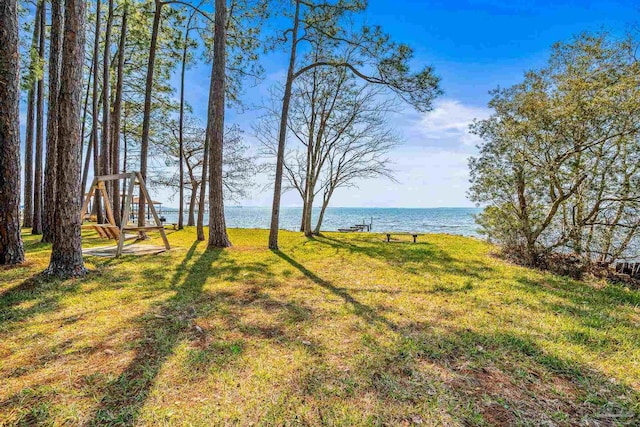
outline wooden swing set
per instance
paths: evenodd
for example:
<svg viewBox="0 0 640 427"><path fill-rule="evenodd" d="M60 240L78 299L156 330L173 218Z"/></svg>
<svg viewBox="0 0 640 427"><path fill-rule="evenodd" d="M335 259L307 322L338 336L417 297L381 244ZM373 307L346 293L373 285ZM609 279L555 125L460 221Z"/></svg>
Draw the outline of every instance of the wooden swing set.
<svg viewBox="0 0 640 427"><path fill-rule="evenodd" d="M108 175L94 177L91 187L84 201L81 212L81 221L84 222L91 199L97 191L100 193L104 201L107 223L101 224L83 224L82 228L95 230L102 238L113 239L117 241L115 256L118 257L122 254L125 240L131 238L126 236L126 231L134 231L141 235L147 231L151 231L155 230L159 231L164 243L164 249L159 246L160 252L171 249L164 230L164 226L160 220L148 192L143 178L139 171L120 174ZM133 201L134 189L136 185L139 186L141 196L146 202L155 222L155 225L140 226L129 223L131 208ZM106 188L105 183L109 181L121 180L125 180L126 192L120 225L117 225Z"/></svg>

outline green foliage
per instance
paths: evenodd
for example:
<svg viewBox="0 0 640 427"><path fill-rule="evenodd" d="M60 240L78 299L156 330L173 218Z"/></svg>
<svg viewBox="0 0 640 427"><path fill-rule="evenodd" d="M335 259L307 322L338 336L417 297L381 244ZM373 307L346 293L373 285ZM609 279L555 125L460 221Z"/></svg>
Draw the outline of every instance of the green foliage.
<svg viewBox="0 0 640 427"><path fill-rule="evenodd" d="M304 36L299 40L309 43L311 52L322 51L322 56L304 64L299 64L296 76L316 67L344 68L357 77L370 83L384 86L417 110L423 112L431 110L434 99L441 94L440 79L436 76L432 67L428 66L417 72L413 72L409 64L414 54L413 49L407 45L396 42L378 26L356 25L358 15L366 11L367 2L355 0L342 0L333 4L322 2L303 2L305 7L301 21L304 28Z"/></svg>
<svg viewBox="0 0 640 427"><path fill-rule="evenodd" d="M263 47L262 32L263 25L270 18L270 0L231 0L228 5L227 34L227 50L226 91L225 98L228 106L243 107L242 97L245 84L255 85L263 78L264 69L259 62L259 53ZM208 31L201 34L205 49L205 58L208 63L213 60L213 38L214 30L212 22L208 22Z"/></svg>
<svg viewBox="0 0 640 427"><path fill-rule="evenodd" d="M480 222L487 233L503 244L522 248L527 255L527 262L535 262L536 257L556 251L573 253L591 260L610 263L627 255L638 241L640 198L639 184L640 136L640 67L634 56L636 43L631 39L617 40L606 34L582 34L569 42L554 45L551 57L544 68L526 73L524 81L510 88L494 90L490 106L496 111L491 118L474 123L471 130L484 140L478 157L471 159L471 198L477 202L492 207L480 215Z"/></svg>

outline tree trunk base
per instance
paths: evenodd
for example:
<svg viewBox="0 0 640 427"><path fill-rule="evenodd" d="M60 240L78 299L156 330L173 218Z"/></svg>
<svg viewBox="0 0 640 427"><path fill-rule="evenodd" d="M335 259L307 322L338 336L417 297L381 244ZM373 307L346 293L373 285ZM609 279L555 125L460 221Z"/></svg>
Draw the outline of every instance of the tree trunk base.
<svg viewBox="0 0 640 427"><path fill-rule="evenodd" d="M0 260L0 265L16 265L23 264L25 261L24 251L21 242L19 246L9 250L3 254L3 256Z"/></svg>
<svg viewBox="0 0 640 427"><path fill-rule="evenodd" d="M78 277L83 277L87 275L88 271L84 266L82 259L81 257L79 261L76 259L67 260L62 258L58 259L52 259L48 267L43 273L44 275L63 279Z"/></svg>
<svg viewBox="0 0 640 427"><path fill-rule="evenodd" d="M216 241L209 240L207 248L210 249L222 249L232 247L232 246L231 242L227 239L226 240L222 239L224 240L214 240Z"/></svg>

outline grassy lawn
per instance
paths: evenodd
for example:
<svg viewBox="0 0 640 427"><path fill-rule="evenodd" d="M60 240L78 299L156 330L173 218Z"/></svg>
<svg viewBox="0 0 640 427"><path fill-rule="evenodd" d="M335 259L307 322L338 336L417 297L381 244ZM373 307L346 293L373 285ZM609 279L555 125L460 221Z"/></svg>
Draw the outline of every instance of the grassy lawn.
<svg viewBox="0 0 640 427"><path fill-rule="evenodd" d="M48 264L49 246L25 234L29 263L20 267L0 270L0 425L482 425L638 425L640 408L640 292L613 285L583 283L510 265L492 256L490 245L472 239L443 235L424 236L416 245L407 241L386 243L376 234L328 234L310 241L296 233L282 232L280 253L266 250L267 230L231 230L232 250L205 252L205 243L196 244L194 228L168 234L174 249L158 256L85 259L93 273L81 280L46 282L36 276ZM85 246L109 244L89 233Z"/></svg>

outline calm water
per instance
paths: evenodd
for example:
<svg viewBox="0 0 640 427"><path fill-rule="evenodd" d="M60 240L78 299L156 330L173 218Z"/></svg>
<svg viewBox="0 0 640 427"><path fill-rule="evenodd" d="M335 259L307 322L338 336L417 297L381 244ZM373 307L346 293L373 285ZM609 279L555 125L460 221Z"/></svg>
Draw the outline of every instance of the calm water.
<svg viewBox="0 0 640 427"><path fill-rule="evenodd" d="M335 231L339 228L347 228L356 224L373 222L373 232L394 231L410 231L434 233L445 233L472 236L478 236L477 227L474 221L474 215L482 210L474 208L440 208L418 209L394 208L328 208L321 228L325 231ZM226 214L227 226L233 228L269 228L271 209L264 207L226 207ZM290 230L299 230L302 208L281 208L280 228ZM164 209L163 214L166 218L168 223L177 223L178 217L177 211ZM319 208L313 211L315 216L319 213ZM208 220L205 216L205 225Z"/></svg>

